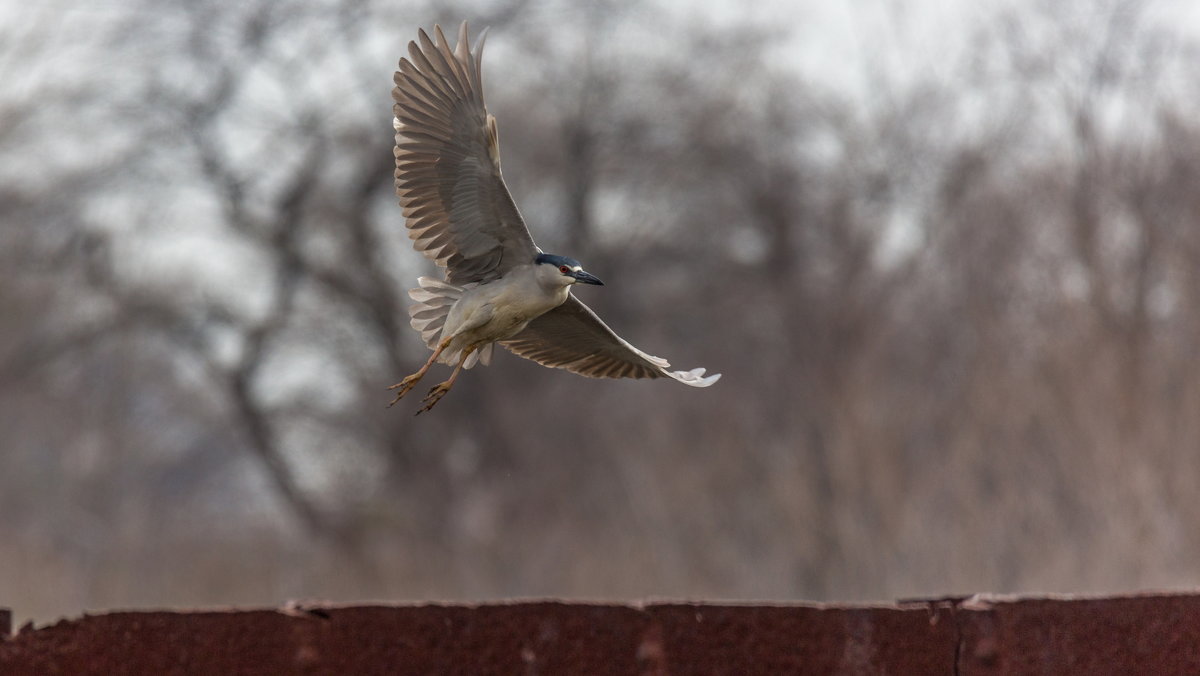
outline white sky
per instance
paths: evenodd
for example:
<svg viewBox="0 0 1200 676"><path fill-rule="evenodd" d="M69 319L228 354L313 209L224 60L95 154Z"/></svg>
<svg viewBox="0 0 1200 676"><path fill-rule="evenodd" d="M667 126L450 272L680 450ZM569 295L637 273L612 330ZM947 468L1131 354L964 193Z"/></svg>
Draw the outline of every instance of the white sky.
<svg viewBox="0 0 1200 676"><path fill-rule="evenodd" d="M828 85L831 89L862 96L869 87L870 68L886 68L885 78L902 86L910 76L938 74L952 64L961 63L960 53L971 48L972 30L994 23L997 17L1012 9L1061 5L1060 10L1079 14L1081 19L1092 13L1108 14L1113 6L1129 5L1143 12L1148 25L1200 38L1200 2L1189 0L980 0L952 2L929 0L767 0L751 2L744 0L709 0L703 3L686 0L658 0L659 4L682 18L700 13L721 24L732 25L743 21L784 28L792 37L778 57L791 62L812 81Z"/></svg>

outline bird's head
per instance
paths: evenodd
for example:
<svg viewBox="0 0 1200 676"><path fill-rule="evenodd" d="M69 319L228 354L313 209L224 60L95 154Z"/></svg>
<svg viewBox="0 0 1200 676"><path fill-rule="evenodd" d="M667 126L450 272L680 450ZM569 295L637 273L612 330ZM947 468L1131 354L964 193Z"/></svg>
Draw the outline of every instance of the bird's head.
<svg viewBox="0 0 1200 676"><path fill-rule="evenodd" d="M535 267L539 277L543 282L551 285L566 286L578 283L597 285L604 285L601 280L584 270L579 262L571 258L551 254L539 253L535 260Z"/></svg>

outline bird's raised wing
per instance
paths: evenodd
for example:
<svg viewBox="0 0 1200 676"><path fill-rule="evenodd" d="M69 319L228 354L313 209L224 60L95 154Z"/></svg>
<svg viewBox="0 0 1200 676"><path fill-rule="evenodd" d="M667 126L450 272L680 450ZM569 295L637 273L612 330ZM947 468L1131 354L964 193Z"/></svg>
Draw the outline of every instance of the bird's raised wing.
<svg viewBox="0 0 1200 676"><path fill-rule="evenodd" d="M571 294L563 304L533 320L522 332L500 344L514 353L548 367L561 368L585 376L599 378L651 378L668 377L694 387L707 387L720 379L720 373L704 377L705 368L697 368L690 371L667 371L670 365L667 360L642 352L618 336L588 307Z"/></svg>
<svg viewBox="0 0 1200 676"><path fill-rule="evenodd" d="M436 42L421 29L418 42L409 43L409 58L402 58L394 78L395 184L411 239L419 252L447 269L447 280L456 284L491 281L516 265L532 263L538 251L501 177L496 123L484 106L481 72L483 36L471 53L465 21L460 28L457 45L452 52L440 27L434 29Z"/></svg>

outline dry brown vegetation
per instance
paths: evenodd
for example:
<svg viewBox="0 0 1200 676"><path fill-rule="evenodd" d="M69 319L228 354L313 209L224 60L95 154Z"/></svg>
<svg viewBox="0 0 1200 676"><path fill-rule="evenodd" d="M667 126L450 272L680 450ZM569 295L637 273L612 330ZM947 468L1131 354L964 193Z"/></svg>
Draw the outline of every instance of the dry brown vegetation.
<svg viewBox="0 0 1200 676"><path fill-rule="evenodd" d="M389 3L180 2L62 17L31 9L0 36L0 464L0 603L38 617L108 606L274 602L288 597L463 599L527 596L862 599L978 591L1107 591L1198 583L1200 536L1200 124L1196 123L1197 47L1162 18L1185 3L1031 3L965 28L974 46L963 63L861 99L808 81L768 54L788 32L756 25L674 25L646 6L511 2L484 10ZM510 187L543 248L577 257L609 284L582 296L634 343L683 367L703 365L726 376L700 392L668 383L587 381L510 357L469 373L431 416L386 408L388 386L421 362L426 352L407 324L405 291L425 268L407 245L391 185L390 72L416 27L463 16L493 28L485 70Z"/></svg>

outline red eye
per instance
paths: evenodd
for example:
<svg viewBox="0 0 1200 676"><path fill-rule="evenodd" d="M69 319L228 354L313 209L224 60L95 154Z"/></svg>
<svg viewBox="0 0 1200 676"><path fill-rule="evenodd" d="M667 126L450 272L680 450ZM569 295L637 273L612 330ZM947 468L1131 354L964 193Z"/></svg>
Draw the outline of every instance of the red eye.
<svg viewBox="0 0 1200 676"><path fill-rule="evenodd" d="M571 272L571 268L565 265L559 267L559 269L562 274L568 274Z"/></svg>

